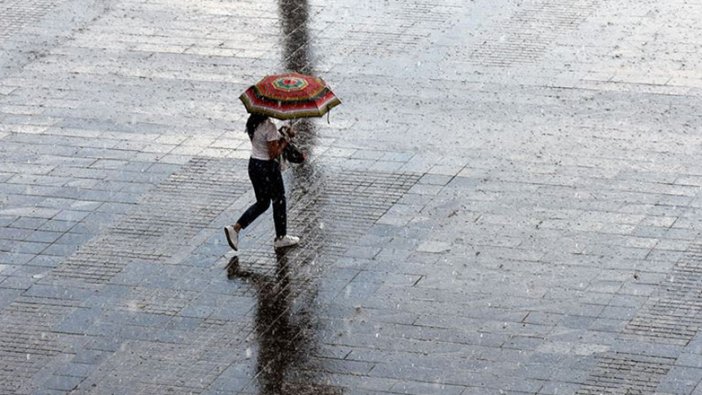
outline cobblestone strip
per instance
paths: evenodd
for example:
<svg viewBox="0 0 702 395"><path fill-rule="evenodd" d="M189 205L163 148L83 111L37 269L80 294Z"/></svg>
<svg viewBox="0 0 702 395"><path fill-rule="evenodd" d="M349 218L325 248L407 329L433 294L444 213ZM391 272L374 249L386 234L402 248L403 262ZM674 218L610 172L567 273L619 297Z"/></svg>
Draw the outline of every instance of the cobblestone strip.
<svg viewBox="0 0 702 395"><path fill-rule="evenodd" d="M129 300L124 301L118 308L125 311L137 311L150 314L158 314L170 316L176 316L187 306L189 302L197 296L197 292L169 289L154 289L141 287L137 287L130 290Z"/></svg>
<svg viewBox="0 0 702 395"><path fill-rule="evenodd" d="M0 3L0 38L5 38L18 31L25 26L37 21L56 6L62 2L53 0L2 0Z"/></svg>
<svg viewBox="0 0 702 395"><path fill-rule="evenodd" d="M675 362L675 358L653 357L622 353L614 353L600 358L596 368L585 385L578 390L577 394L581 395L608 394L643 394L655 392L659 382L668 372Z"/></svg>
<svg viewBox="0 0 702 395"><path fill-rule="evenodd" d="M27 386L31 379L49 360L62 352L65 346L60 333L52 332L52 326L56 324L66 315L77 307L79 302L74 300L38 297L21 296L4 310L0 318L0 393L26 393L30 390Z"/></svg>
<svg viewBox="0 0 702 395"><path fill-rule="evenodd" d="M672 272L662 284L662 293L657 297L653 298L642 309L627 325L624 330L624 334L636 335L638 337L642 337L651 342L686 346L702 327L702 282L702 244L694 244L687 250L685 255L674 267Z"/></svg>
<svg viewBox="0 0 702 395"><path fill-rule="evenodd" d="M350 241L354 240L378 220L413 186L418 182L420 176L412 173L393 173L350 171L343 171L314 182L322 187L312 193L308 191L297 191L294 197L297 201L290 214L293 223L305 228L298 231L306 235L306 242L313 247L323 247L326 255L333 258L337 258L343 255Z"/></svg>
<svg viewBox="0 0 702 395"><path fill-rule="evenodd" d="M121 221L96 238L88 242L53 271L53 276L78 280L90 283L105 284L131 262L159 262L171 257L184 240L188 240L208 224L230 204L237 197L248 191L248 175L230 170L235 168L232 160L221 160L194 158L180 172L175 173L144 198L136 208Z"/></svg>
<svg viewBox="0 0 702 395"><path fill-rule="evenodd" d="M453 26L457 20L455 16L456 10L465 7L464 3L455 1L429 2L412 0L411 1L376 3L368 7L358 7L357 3L347 5L354 8L354 13L367 12L372 14L375 19L379 12L383 14L384 26L381 28L374 24L366 24L363 19L355 20L344 37L345 45L356 58L360 56L382 57L411 54L424 48L432 43L426 38L432 31ZM334 24L335 28L339 25L339 21L328 21Z"/></svg>
<svg viewBox="0 0 702 395"><path fill-rule="evenodd" d="M702 244L697 243L690 246L683 257L675 265L672 272L661 285L661 290L658 296L652 297L626 325L619 336L620 340L634 340L653 345L658 344L684 347L694 338L702 327L702 295L699 291L702 286ZM677 358L621 353L614 353L598 357L596 367L577 394L630 393L653 393L675 364Z"/></svg>
<svg viewBox="0 0 702 395"><path fill-rule="evenodd" d="M504 67L508 67L514 64L535 63L560 35L569 30L573 30L591 14L598 4L598 0L575 1L569 0L540 0L524 3L516 14L497 26L497 32L493 31L489 32L484 40L478 40L479 46L473 49L469 56L471 61L481 65Z"/></svg>

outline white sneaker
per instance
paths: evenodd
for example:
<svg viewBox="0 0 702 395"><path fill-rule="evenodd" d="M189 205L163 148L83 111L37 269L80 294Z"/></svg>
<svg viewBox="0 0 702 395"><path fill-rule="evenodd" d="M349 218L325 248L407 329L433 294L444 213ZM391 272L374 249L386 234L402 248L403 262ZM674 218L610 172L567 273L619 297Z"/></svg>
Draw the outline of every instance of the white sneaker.
<svg viewBox="0 0 702 395"><path fill-rule="evenodd" d="M282 248L296 245L300 242L300 238L294 236L286 235L281 237L274 240L274 248L279 249L277 248Z"/></svg>
<svg viewBox="0 0 702 395"><path fill-rule="evenodd" d="M238 251L238 232L235 230L233 225L229 225L224 228L224 233L225 231L226 238L230 247L236 251Z"/></svg>

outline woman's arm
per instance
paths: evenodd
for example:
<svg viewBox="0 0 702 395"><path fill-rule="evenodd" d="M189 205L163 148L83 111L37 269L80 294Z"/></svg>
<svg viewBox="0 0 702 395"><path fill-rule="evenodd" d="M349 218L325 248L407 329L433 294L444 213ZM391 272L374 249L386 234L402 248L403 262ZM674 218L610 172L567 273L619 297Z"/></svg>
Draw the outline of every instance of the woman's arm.
<svg viewBox="0 0 702 395"><path fill-rule="evenodd" d="M285 147L289 142L283 138L277 140L269 141L267 142L268 152L271 159L274 159L281 155Z"/></svg>
<svg viewBox="0 0 702 395"><path fill-rule="evenodd" d="M295 136L295 131L291 126L283 125L279 130L280 135L284 136L277 140L267 142L269 155L271 159L277 158L283 151L288 144L287 138L291 138Z"/></svg>

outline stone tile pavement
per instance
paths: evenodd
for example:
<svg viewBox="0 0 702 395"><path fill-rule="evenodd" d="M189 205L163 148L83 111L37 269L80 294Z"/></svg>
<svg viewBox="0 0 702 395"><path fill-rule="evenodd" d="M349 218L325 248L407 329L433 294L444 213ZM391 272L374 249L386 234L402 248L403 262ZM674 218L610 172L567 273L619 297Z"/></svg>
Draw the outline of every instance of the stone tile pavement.
<svg viewBox="0 0 702 395"><path fill-rule="evenodd" d="M702 393L702 302L699 291L702 282L700 121L699 22L702 5L688 1L527 0L523 1L216 1L0 1L0 393L76 393L335 394L346 393L473 394ZM221 232L253 201L245 167L249 151L239 93L264 73L293 69L322 75L344 102L329 117L298 124L313 161L286 171L290 231L303 237L303 246L278 254L272 250L272 222L268 213L243 235L240 254L231 253Z"/></svg>

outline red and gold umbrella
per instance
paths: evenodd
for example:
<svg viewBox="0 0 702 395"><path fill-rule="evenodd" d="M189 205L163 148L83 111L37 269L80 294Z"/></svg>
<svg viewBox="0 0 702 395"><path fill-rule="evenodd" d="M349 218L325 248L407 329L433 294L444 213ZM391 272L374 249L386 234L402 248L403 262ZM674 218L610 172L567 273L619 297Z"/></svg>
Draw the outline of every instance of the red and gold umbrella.
<svg viewBox="0 0 702 395"><path fill-rule="evenodd" d="M325 82L320 78L298 73L285 73L287 74L270 75L265 77L257 83L246 90L240 97L248 112L265 115L283 120L310 117L320 117L341 102L327 86Z"/></svg>

